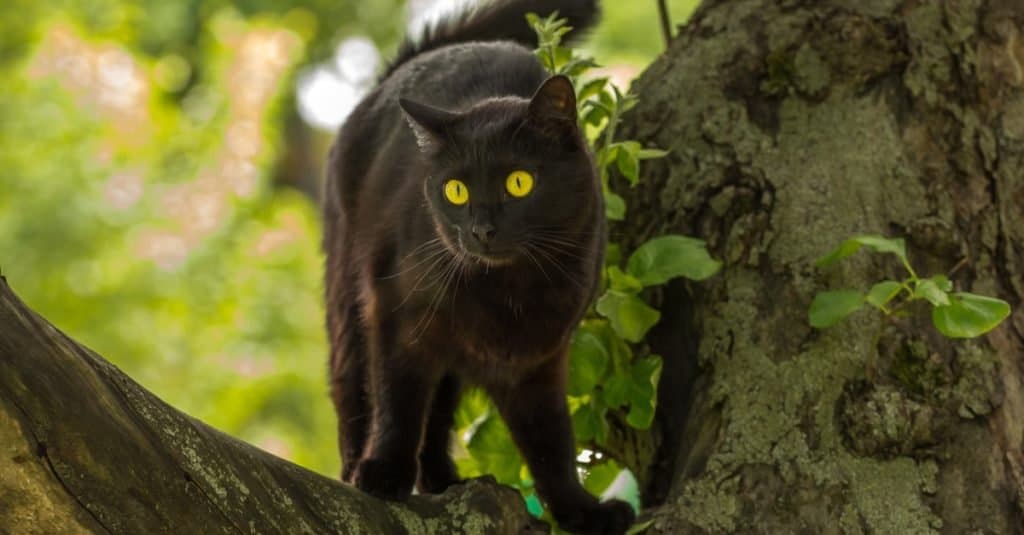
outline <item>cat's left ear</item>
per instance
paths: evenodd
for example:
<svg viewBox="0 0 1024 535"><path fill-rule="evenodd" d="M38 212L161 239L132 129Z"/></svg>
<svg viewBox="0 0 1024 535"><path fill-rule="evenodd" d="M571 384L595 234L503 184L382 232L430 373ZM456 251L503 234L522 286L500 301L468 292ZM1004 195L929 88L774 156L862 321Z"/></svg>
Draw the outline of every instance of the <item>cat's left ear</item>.
<svg viewBox="0 0 1024 535"><path fill-rule="evenodd" d="M575 130L577 121L577 105L575 91L571 82L565 75L555 75L545 81L532 97L529 106L529 116L531 121L547 130L551 129L560 130L568 128Z"/></svg>
<svg viewBox="0 0 1024 535"><path fill-rule="evenodd" d="M446 130L458 120L458 114L426 104L400 97L399 104L417 139L418 144L422 150L431 150L437 147L443 137Z"/></svg>
<svg viewBox="0 0 1024 535"><path fill-rule="evenodd" d="M531 98L526 122L531 131L553 145L572 152L581 149L577 123L577 107L575 91L569 79L561 75L555 75L545 81Z"/></svg>

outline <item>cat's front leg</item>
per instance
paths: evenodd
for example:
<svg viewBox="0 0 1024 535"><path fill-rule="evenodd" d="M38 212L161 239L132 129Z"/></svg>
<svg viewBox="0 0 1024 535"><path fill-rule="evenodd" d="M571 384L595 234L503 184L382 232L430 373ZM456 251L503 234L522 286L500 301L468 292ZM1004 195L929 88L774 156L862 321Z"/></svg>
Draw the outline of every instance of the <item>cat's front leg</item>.
<svg viewBox="0 0 1024 535"><path fill-rule="evenodd" d="M618 499L601 503L583 488L578 479L575 463L575 442L565 395L566 363L564 358L556 358L543 365L512 385L501 385L488 388L519 449L530 468L538 492L562 528L576 533L618 535L624 533L634 520L632 507Z"/></svg>
<svg viewBox="0 0 1024 535"><path fill-rule="evenodd" d="M403 500L409 496L417 479L418 465L417 459L433 391L439 376L429 364L429 360L404 347L391 347L385 342L382 348L370 358L372 420L370 440L353 476L353 484L361 490L384 499Z"/></svg>

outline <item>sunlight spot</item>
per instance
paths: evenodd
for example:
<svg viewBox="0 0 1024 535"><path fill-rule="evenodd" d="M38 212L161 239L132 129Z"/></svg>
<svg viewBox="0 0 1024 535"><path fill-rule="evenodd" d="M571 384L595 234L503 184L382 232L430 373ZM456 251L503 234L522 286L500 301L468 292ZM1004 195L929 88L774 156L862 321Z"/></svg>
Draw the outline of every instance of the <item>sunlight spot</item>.
<svg viewBox="0 0 1024 535"><path fill-rule="evenodd" d="M332 70L324 67L318 67L299 76L298 89L298 104L300 114L307 123L314 127L329 131L334 131L341 125L354 108L363 95L353 84L343 79Z"/></svg>
<svg viewBox="0 0 1024 535"><path fill-rule="evenodd" d="M380 55L372 41L364 37L353 37L342 41L338 48L334 60L337 68L342 77L356 85L363 85L371 82L380 62Z"/></svg>

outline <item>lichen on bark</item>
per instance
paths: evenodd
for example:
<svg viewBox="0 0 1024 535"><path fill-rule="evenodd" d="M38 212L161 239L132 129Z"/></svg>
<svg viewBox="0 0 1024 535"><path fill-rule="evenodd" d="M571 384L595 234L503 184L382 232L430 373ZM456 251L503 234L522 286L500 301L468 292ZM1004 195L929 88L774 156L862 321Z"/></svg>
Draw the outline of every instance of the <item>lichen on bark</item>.
<svg viewBox="0 0 1024 535"><path fill-rule="evenodd" d="M746 0L704 3L667 52L632 86L641 99L621 128L623 135L672 151L666 159L648 165L637 188L620 187L633 210L617 232L635 244L655 235L676 231L705 239L726 265L717 278L654 296L660 307L683 307L691 319L674 326L699 342L694 355L677 344L654 348L667 359L697 359L701 372L697 379L664 375L662 384L692 384L691 405L663 398L655 431L670 435L672 426L707 432L712 436L682 436L664 456L675 456L675 475L666 505L655 513L655 531L772 532L803 528L848 533L934 533L981 529L1014 534L1024 523L1018 470L1022 444L1009 415L1021 415L1021 367L1005 365L1024 351L1021 308L1024 202L1010 206L1005 198L1024 200L1024 185L1008 177L1024 175L1024 151L1017 119L1003 117L1020 107L1024 77L1013 78L1024 52L1015 42L1024 22L1024 5L1010 2L807 2ZM922 306L908 319L887 320L879 312L861 311L830 330L813 330L807 323L807 308L816 291L841 288L867 290L874 281L903 276L898 260L863 252L828 270L815 269L814 260L857 233L907 237L912 262L925 275L950 272L959 289L1000 296L1016 307L1012 320L978 341L951 341L936 335ZM919 356L894 350L919 347Z"/></svg>

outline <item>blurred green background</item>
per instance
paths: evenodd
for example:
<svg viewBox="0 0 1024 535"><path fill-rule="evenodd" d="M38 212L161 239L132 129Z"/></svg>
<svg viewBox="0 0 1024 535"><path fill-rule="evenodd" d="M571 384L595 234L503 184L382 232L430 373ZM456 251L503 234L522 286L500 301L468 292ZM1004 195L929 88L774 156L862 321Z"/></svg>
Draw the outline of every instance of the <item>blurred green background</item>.
<svg viewBox="0 0 1024 535"><path fill-rule="evenodd" d="M333 478L338 472L334 415L327 393L318 200L324 155L333 131L369 85L407 27L439 7L430 1L368 0L6 0L0 28L0 271L28 304L73 337L97 351L172 405L240 438ZM604 21L584 47L623 86L664 48L654 0L606 1ZM697 0L669 1L673 23L683 23ZM486 471L494 467L462 464L465 471ZM471 399L463 410L484 407L480 399Z"/></svg>

